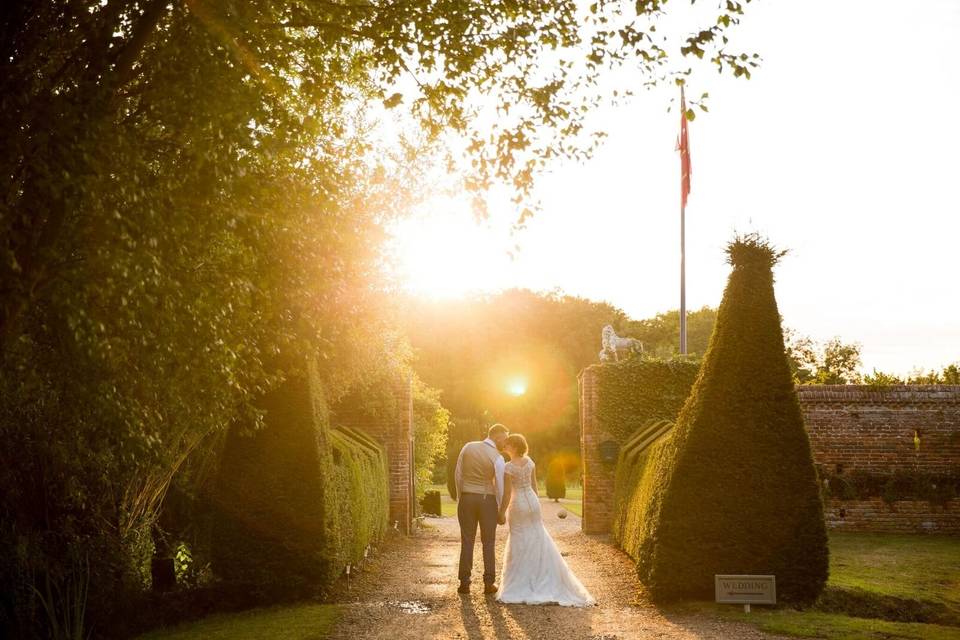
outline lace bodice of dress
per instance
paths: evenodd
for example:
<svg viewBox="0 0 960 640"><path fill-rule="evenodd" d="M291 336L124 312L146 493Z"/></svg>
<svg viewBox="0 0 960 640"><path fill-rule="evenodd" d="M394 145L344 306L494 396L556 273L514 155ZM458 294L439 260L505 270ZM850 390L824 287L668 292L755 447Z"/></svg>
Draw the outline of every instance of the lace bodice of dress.
<svg viewBox="0 0 960 640"><path fill-rule="evenodd" d="M512 460L505 465L505 471L510 477L513 488L518 490L530 488L534 462L529 458L524 457L516 461Z"/></svg>

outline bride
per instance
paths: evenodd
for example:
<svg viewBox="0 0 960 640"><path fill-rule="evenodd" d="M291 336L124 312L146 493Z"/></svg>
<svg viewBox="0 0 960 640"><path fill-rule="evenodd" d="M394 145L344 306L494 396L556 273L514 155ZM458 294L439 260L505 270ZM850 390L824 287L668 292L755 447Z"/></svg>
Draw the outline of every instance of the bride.
<svg viewBox="0 0 960 640"><path fill-rule="evenodd" d="M535 473L535 463L526 455L528 448L526 440L521 434L510 434L503 447L510 457L504 472L504 493L499 514L501 524L505 518L509 525L509 534L506 545L501 585L496 595L497 601L505 603L540 604L558 604L564 606L589 606L595 604L595 600L572 572L543 524Z"/></svg>

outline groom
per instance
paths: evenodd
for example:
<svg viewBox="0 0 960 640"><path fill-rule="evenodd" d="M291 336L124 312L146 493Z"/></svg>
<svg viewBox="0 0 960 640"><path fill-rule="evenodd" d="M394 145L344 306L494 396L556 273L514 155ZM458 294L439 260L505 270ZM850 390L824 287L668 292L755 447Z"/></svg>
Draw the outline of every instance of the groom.
<svg viewBox="0 0 960 640"><path fill-rule="evenodd" d="M503 495L503 479L505 462L499 451L509 435L508 429L503 424L494 424L488 430L486 440L469 442L462 448L457 461L455 476L458 504L458 517L461 533L461 548L459 564L459 594L469 594L477 527L479 523L483 553L484 579L484 593L491 594L498 590L495 580L495 542L499 505Z"/></svg>

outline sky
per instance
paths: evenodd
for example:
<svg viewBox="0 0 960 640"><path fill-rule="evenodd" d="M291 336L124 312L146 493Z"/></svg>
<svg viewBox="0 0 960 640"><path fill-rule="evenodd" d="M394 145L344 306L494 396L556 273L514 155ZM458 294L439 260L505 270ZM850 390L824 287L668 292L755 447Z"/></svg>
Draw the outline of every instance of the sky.
<svg viewBox="0 0 960 640"><path fill-rule="evenodd" d="M693 178L687 213L687 308L718 305L728 273L723 248L735 233L758 231L789 252L776 269L778 302L785 326L823 342L835 336L861 345L864 368L902 374L960 361L960 155L960 0L916 0L906 3L883 0L756 0L733 36L738 49L760 52L764 62L748 82L712 73L694 77L691 93L710 92L709 110L689 125ZM446 297L513 287L562 292L612 303L638 319L679 307L679 159L675 149L680 115L666 110L676 90L665 88L641 93L629 105L603 108L596 116L610 137L589 162L557 164L538 180L535 194L543 206L524 231L511 238L512 211L495 212L479 227L463 202L440 197L396 229L396 245L407 288L427 296ZM512 259L507 252L516 243L520 250Z"/></svg>

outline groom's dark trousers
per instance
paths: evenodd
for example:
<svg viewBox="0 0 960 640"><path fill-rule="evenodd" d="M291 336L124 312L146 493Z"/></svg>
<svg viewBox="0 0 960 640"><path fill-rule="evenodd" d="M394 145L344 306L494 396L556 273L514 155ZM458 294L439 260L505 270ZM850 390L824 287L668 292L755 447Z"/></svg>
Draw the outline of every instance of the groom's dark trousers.
<svg viewBox="0 0 960 640"><path fill-rule="evenodd" d="M458 518L461 534L461 548L459 564L459 579L461 583L470 583L477 528L479 524L483 554L484 571L483 576L484 584L489 585L495 583L495 540L498 516L497 496L484 494L464 493L458 499Z"/></svg>

